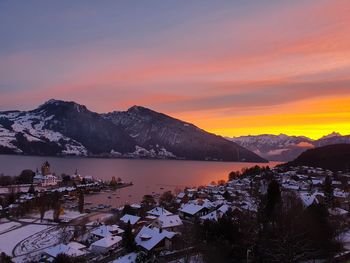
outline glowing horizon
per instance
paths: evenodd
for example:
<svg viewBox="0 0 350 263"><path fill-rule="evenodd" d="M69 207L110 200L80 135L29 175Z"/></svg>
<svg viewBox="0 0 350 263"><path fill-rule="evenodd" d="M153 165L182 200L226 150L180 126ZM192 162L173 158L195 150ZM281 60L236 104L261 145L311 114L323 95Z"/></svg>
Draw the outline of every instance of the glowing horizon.
<svg viewBox="0 0 350 263"><path fill-rule="evenodd" d="M275 134L300 135L316 139L335 131L345 135L350 133L350 3L345 0L277 1L217 1L201 0L167 2L155 0L144 3L129 1L106 1L104 5L91 1L62 1L55 3L35 0L24 3L5 1L0 3L0 31L2 38L0 45L0 110L31 109L51 98L76 101L97 112L124 110L133 105L141 105L192 123L208 131L224 136L235 136L265 134Z"/></svg>

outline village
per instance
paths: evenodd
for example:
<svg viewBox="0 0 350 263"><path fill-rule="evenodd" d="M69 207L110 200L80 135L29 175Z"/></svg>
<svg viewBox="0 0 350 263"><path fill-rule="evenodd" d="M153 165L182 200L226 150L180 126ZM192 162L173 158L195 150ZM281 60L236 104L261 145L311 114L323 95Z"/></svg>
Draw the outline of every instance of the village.
<svg viewBox="0 0 350 263"><path fill-rule="evenodd" d="M267 215L267 219L260 221L264 197L272 194L274 188L278 200L283 198L283 205L289 202L293 208L282 215L294 216L295 211L306 211L311 207L321 205L326 207L330 222L336 222L336 241L340 244L333 256L339 262L345 262L350 254L349 207L350 174L309 167L258 167L248 168L240 172L229 173L227 181L212 182L205 186L180 189L176 193L168 191L159 196L145 195L139 203L128 203L118 208L102 205L93 209L84 207L84 195L97 193L101 191L113 191L120 187L127 187L131 185L115 178L107 185L90 177L81 176L76 172L68 183L51 174L50 165L47 161L35 175L31 185L22 186L15 191L5 187L1 193L0 246L1 257L4 262L104 262L125 263L148 262L210 262L210 255L205 255L205 251L210 251L210 239L215 237L221 226L228 222L240 227L233 228L237 236L244 234L244 238L231 241L241 244L238 254L243 258L242 262L254 262L255 253L263 248L256 249L257 237L259 231L259 224L270 226L278 225L279 218ZM305 258L322 260L323 254L314 252ZM297 256L301 248L295 248ZM269 197L265 207L269 207ZM228 226L223 232L232 228ZM300 203L300 209L295 203ZM293 237L293 233L287 233Z"/></svg>

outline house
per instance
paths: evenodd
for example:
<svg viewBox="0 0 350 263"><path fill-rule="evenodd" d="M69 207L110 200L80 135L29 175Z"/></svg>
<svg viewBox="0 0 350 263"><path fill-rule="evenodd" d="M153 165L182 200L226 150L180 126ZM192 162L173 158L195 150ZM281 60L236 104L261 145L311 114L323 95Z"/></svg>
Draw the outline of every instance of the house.
<svg viewBox="0 0 350 263"><path fill-rule="evenodd" d="M113 249L114 249L120 245L122 241L122 237L118 236L107 236L95 242L90 245L90 250L95 253L105 253Z"/></svg>
<svg viewBox="0 0 350 263"><path fill-rule="evenodd" d="M74 174L70 176L71 180L76 181L74 182L78 183L82 182L83 178L78 172L77 168Z"/></svg>
<svg viewBox="0 0 350 263"><path fill-rule="evenodd" d="M200 205L194 204L184 204L179 210L179 214L181 218L186 219L194 219L195 217L199 217L204 215L208 213L208 208L205 207Z"/></svg>
<svg viewBox="0 0 350 263"><path fill-rule="evenodd" d="M128 214L126 214L121 218L120 219L121 221L126 224L127 224L129 221L131 225L135 225L141 218L140 217Z"/></svg>
<svg viewBox="0 0 350 263"><path fill-rule="evenodd" d="M58 184L58 178L50 173L50 165L47 161L42 165L41 169L41 173L37 170L35 175L33 179L33 183L45 187L50 186L54 186Z"/></svg>
<svg viewBox="0 0 350 263"><path fill-rule="evenodd" d="M87 252L83 250L87 247L79 243L75 242L71 242L66 245L64 244L60 244L53 247L48 248L44 250L44 253L48 255L50 257L55 258L60 254L64 254L73 257L77 257L85 255L86 253Z"/></svg>
<svg viewBox="0 0 350 263"><path fill-rule="evenodd" d="M116 225L102 225L92 231L91 230L91 235L92 234L100 238L102 237L102 238L110 236L116 236L116 235L124 233L124 230L123 230Z"/></svg>
<svg viewBox="0 0 350 263"><path fill-rule="evenodd" d="M304 206L304 207L308 207L312 205L313 204L318 204L319 202L320 201L316 198L316 194L318 193L310 194L306 192L302 192L301 194L300 192L300 197L302 202Z"/></svg>
<svg viewBox="0 0 350 263"><path fill-rule="evenodd" d="M174 232L179 230L179 228L184 224L178 215L170 215L168 216L161 216L156 219L153 223L153 226L163 229Z"/></svg>
<svg viewBox="0 0 350 263"><path fill-rule="evenodd" d="M158 216L166 215L164 216L172 215L172 213L161 207L156 207L147 212L148 215L155 216L160 217Z"/></svg>
<svg viewBox="0 0 350 263"><path fill-rule="evenodd" d="M214 211L205 215L200 217L200 218L202 221L209 220L214 221L218 221L218 219L222 217L230 208L228 205L222 205L221 207Z"/></svg>
<svg viewBox="0 0 350 263"><path fill-rule="evenodd" d="M165 249L169 250L172 246L172 240L176 235L176 233L167 231L168 230L164 230L154 227L155 228L146 227L144 226L140 231L135 238L135 241L138 246L148 251L157 251Z"/></svg>
<svg viewBox="0 0 350 263"><path fill-rule="evenodd" d="M333 209L328 209L329 214L330 214L334 216L347 216L348 212L347 210L337 207Z"/></svg>

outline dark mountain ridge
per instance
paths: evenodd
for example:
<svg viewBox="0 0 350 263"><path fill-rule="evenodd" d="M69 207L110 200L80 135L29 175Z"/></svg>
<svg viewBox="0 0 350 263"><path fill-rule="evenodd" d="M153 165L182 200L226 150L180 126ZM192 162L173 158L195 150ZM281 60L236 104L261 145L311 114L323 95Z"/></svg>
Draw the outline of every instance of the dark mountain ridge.
<svg viewBox="0 0 350 263"><path fill-rule="evenodd" d="M0 112L0 153L28 154L37 155L63 155L100 156L134 158L163 158L198 160L236 161L259 162L265 162L264 159L244 148L219 136L207 132L193 125L171 117L140 106L134 106L126 111L115 112L104 114L100 114L90 111L84 106L76 103L57 100L50 100L31 111L12 111Z"/></svg>
<svg viewBox="0 0 350 263"><path fill-rule="evenodd" d="M110 120L115 124L124 128L127 133L141 146L147 149L151 149L163 147L177 156L199 160L221 160L225 161L234 160L240 160L244 161L251 160L262 160L257 155L234 143L227 141L224 137L209 133L199 128L194 125L168 116L140 106L134 106L124 112L114 112L104 115L106 119Z"/></svg>
<svg viewBox="0 0 350 263"><path fill-rule="evenodd" d="M329 145L307 150L294 160L286 164L288 166L303 166L318 167L334 171L350 171L350 144L335 144L333 145Z"/></svg>

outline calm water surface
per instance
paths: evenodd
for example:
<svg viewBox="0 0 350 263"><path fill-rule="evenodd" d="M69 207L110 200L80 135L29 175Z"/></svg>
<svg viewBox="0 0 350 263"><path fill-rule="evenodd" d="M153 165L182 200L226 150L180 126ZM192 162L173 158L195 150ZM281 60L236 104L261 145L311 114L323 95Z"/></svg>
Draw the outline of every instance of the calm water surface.
<svg viewBox="0 0 350 263"><path fill-rule="evenodd" d="M0 155L0 172L9 175L17 175L24 169L31 169L35 171L46 159L51 165L51 170L58 175L64 173L73 174L77 168L79 173L84 176L90 175L97 179L101 179L106 181L110 181L112 176L119 177L126 182L134 182L133 186L117 190L116 193L107 193L87 196L86 201L96 204L108 204L114 207L122 206L126 203L139 202L144 194L161 193L167 190L173 190L177 188L205 185L213 181L217 181L222 179L227 180L229 172L235 170L240 170L245 167L250 167L256 165L255 163L212 162L190 161L160 160L141 160L119 159L79 158L67 158L24 156ZM271 168L278 163L271 162L268 164ZM266 166L267 164L258 164Z"/></svg>

